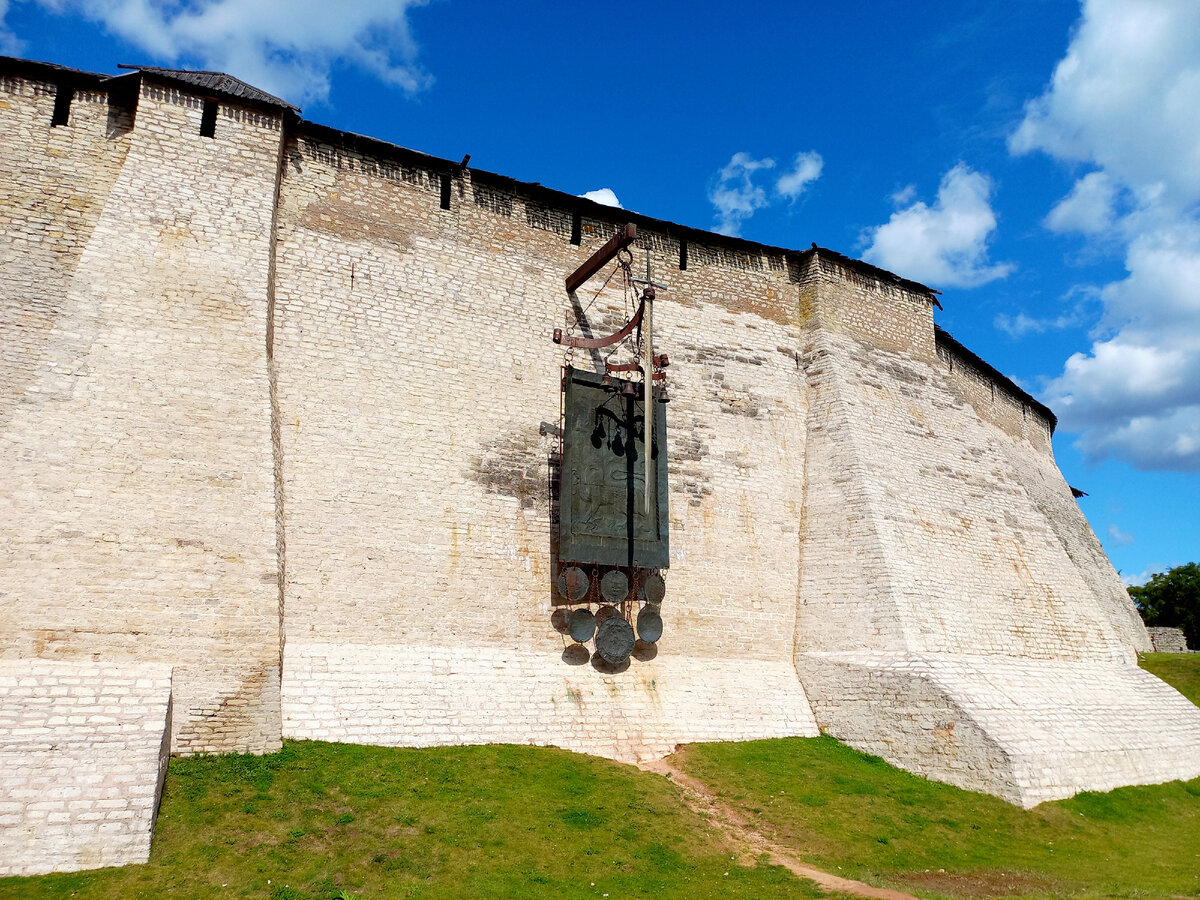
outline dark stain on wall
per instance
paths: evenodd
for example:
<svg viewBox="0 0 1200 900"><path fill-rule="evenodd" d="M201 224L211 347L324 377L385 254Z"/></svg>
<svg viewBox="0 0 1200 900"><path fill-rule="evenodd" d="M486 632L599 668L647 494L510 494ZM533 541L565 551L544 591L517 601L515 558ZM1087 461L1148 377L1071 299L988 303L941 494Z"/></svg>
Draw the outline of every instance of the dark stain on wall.
<svg viewBox="0 0 1200 900"><path fill-rule="evenodd" d="M485 488L487 492L513 497L519 501L522 509L547 505L549 498L547 476L547 452L543 439L535 429L502 434L483 445L479 453L471 456L468 476Z"/></svg>

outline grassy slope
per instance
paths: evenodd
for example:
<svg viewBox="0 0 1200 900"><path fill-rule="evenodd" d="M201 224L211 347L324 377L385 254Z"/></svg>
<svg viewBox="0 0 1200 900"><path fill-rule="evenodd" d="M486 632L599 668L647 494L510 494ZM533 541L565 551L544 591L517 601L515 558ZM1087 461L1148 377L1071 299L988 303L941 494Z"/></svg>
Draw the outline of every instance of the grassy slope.
<svg viewBox="0 0 1200 900"><path fill-rule="evenodd" d="M955 896L1081 895L1094 896L1200 896L1200 779L1081 795L1025 811L994 798L927 781L826 738L693 745L677 760L686 771L706 782L722 799L753 814L784 843L813 864L869 881ZM1200 694L1200 655L1155 654L1145 666L1195 700Z"/></svg>
<svg viewBox="0 0 1200 900"><path fill-rule="evenodd" d="M626 766L552 749L503 746L410 750L299 742L265 758L238 755L171 761L150 864L36 878L0 879L0 898L78 897L83 898L215 897L332 898L344 890L363 897L508 897L539 898L666 897L753 898L818 896L812 886L773 866L739 867L732 862L724 844L682 805L668 781Z"/></svg>
<svg viewBox="0 0 1200 900"><path fill-rule="evenodd" d="M365 897L777 897L816 896L811 886L774 867L738 868L719 839L687 810L666 780L609 762L555 750L507 746L406 750L299 742L267 757L231 756L172 760L149 865L25 879L0 879L0 899L78 896L82 898L220 897L331 898L346 890ZM1090 794L1024 811L996 799L920 779L827 738L693 745L679 762L732 804L748 810L802 857L835 872L949 897L1082 894L1088 896L1200 896L1200 780ZM1189 656L1149 655L1146 666L1195 700L1200 693L1200 654Z"/></svg>

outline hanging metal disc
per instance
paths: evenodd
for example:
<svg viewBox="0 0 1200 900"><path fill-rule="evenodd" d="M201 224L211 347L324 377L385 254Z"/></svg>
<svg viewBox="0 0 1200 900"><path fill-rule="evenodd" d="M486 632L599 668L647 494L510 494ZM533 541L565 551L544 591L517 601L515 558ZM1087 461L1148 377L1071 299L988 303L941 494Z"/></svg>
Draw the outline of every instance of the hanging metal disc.
<svg viewBox="0 0 1200 900"><path fill-rule="evenodd" d="M609 605L604 605L599 608L596 613L596 621L598 626L608 619L614 616L620 617L621 613L616 607Z"/></svg>
<svg viewBox="0 0 1200 900"><path fill-rule="evenodd" d="M637 619L637 633L639 638L646 643L655 643L661 638L663 631L663 622L657 608L651 605L647 605L640 610Z"/></svg>
<svg viewBox="0 0 1200 900"><path fill-rule="evenodd" d="M601 593L606 601L613 603L620 603L628 597L629 591L629 580L624 572L614 569L605 573L601 580Z"/></svg>
<svg viewBox="0 0 1200 900"><path fill-rule="evenodd" d="M636 643L633 627L621 616L612 616L601 623L596 634L596 649L601 658L613 665L619 665L625 662L633 650Z"/></svg>
<svg viewBox="0 0 1200 900"><path fill-rule="evenodd" d="M587 609L577 609L572 611L568 619L568 628L571 638L578 643L585 643L593 637L596 627L595 616Z"/></svg>
<svg viewBox="0 0 1200 900"><path fill-rule="evenodd" d="M588 593L589 585L588 577L584 570L575 566L571 566L562 570L559 575L557 581L558 592L562 597L570 602L578 602Z"/></svg>
<svg viewBox="0 0 1200 900"><path fill-rule="evenodd" d="M656 572L651 572L646 576L642 586L641 592L643 599L650 603L658 604L662 602L665 596L666 589L664 580L661 575Z"/></svg>

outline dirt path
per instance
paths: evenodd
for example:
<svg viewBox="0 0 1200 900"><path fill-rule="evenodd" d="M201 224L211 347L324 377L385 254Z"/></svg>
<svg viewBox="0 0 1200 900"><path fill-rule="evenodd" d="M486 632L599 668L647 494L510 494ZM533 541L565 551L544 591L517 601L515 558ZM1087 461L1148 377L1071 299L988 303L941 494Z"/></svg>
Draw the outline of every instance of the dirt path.
<svg viewBox="0 0 1200 900"><path fill-rule="evenodd" d="M766 853L771 863L782 866L798 876L811 880L824 889L876 900L920 900L913 895L900 891L875 887L862 882L834 875L808 865L752 827L746 817L719 801L703 783L677 768L667 759L639 762L641 768L667 777L680 791L685 804L725 834L745 856L755 859Z"/></svg>

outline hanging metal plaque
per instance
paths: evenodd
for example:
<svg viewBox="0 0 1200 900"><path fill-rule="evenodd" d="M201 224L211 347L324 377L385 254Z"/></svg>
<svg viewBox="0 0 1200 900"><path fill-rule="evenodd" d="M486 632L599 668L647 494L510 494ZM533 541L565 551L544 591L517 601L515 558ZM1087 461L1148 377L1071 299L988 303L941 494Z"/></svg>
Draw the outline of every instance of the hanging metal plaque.
<svg viewBox="0 0 1200 900"><path fill-rule="evenodd" d="M576 609L569 615L568 625L570 635L575 642L583 643L592 639L595 632L596 624L595 617L588 609Z"/></svg>
<svg viewBox="0 0 1200 900"><path fill-rule="evenodd" d="M602 658L611 664L618 665L626 661L635 647L636 641L633 627L621 616L613 616L601 623L596 634L596 650Z"/></svg>
<svg viewBox="0 0 1200 900"><path fill-rule="evenodd" d="M657 609L653 606L647 605L640 610L637 619L637 633L639 638L646 643L655 643L661 638L663 631L663 622Z"/></svg>
<svg viewBox="0 0 1200 900"><path fill-rule="evenodd" d="M613 569L605 573L601 580L601 593L604 599L612 603L618 603L626 599L629 593L629 580L623 571Z"/></svg>
<svg viewBox="0 0 1200 900"><path fill-rule="evenodd" d="M653 572L647 574L640 591L641 598L646 601L653 604L659 604L664 600L666 590L664 580L660 574Z"/></svg>
<svg viewBox="0 0 1200 900"><path fill-rule="evenodd" d="M641 386L630 381L600 375L569 367L565 368L565 386L559 546L560 558L574 562L632 567L665 568L669 566L666 402L657 399L653 419L653 438L648 452L655 454L649 508L645 503L647 443L645 436Z"/></svg>
<svg viewBox="0 0 1200 900"><path fill-rule="evenodd" d="M587 575L581 568L571 566L563 569L558 576L557 585L559 594L565 599L571 602L577 602L581 600L587 595L589 588L589 580Z"/></svg>

